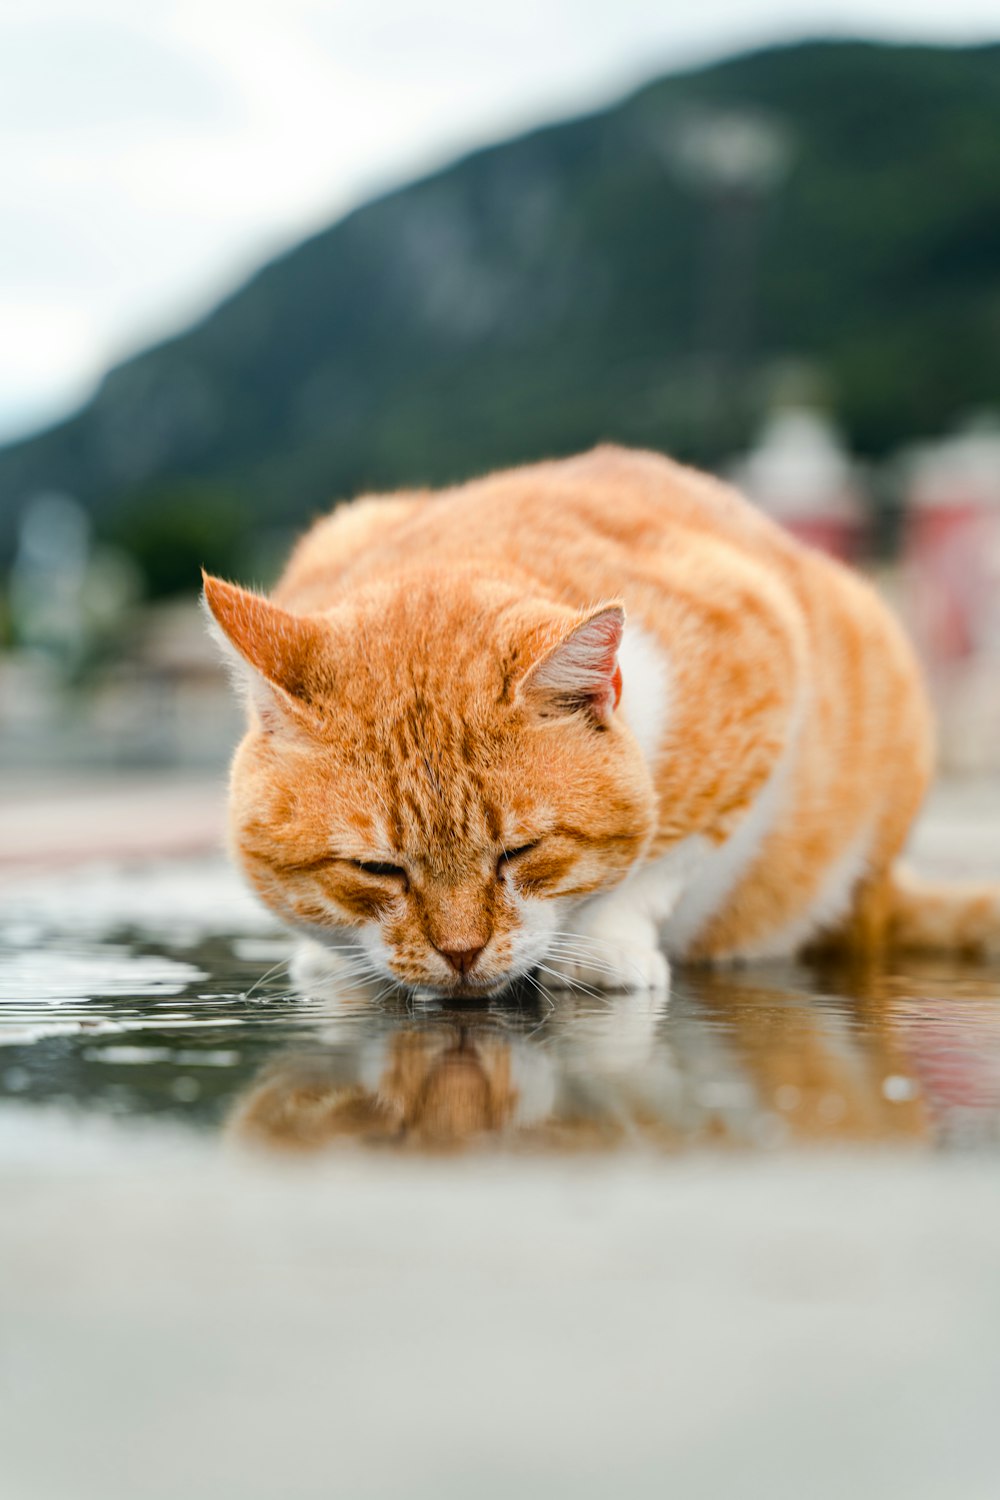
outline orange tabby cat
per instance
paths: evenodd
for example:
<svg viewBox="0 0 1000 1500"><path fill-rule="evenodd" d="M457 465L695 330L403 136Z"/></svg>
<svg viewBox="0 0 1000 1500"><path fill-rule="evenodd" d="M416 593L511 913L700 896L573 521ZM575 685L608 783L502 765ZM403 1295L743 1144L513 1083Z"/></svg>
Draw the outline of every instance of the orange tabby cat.
<svg viewBox="0 0 1000 1500"><path fill-rule="evenodd" d="M893 865L925 793L932 759L930 718L916 665L901 632L871 588L836 563L796 543L723 484L652 454L605 447L580 457L503 472L444 492L361 499L319 522L298 545L271 600L207 576L205 600L247 682L251 721L232 768L232 836L237 855L258 893L290 925L353 964L436 994L490 994L533 969L608 988L666 985L668 956L695 961L789 955L820 939L875 952L887 946L1000 947L997 893L923 890L901 880Z"/></svg>

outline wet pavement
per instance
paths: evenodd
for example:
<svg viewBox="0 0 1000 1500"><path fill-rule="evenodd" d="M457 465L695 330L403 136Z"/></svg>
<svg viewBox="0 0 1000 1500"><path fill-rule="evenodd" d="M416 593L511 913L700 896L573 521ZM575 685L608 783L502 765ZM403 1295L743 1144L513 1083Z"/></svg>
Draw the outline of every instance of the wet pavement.
<svg viewBox="0 0 1000 1500"><path fill-rule="evenodd" d="M297 990L289 977L287 941L217 856L84 866L5 879L0 894L0 1490L13 1500L196 1496L659 1494L990 1496L1000 1492L1000 1449L992 1413L1000 1376L1000 966L930 962L873 970L777 968L676 972L669 999L526 987L498 1002L454 1009L331 981ZM965 793L933 812L917 842L925 863L953 872L1000 870L1000 823L989 800Z"/></svg>

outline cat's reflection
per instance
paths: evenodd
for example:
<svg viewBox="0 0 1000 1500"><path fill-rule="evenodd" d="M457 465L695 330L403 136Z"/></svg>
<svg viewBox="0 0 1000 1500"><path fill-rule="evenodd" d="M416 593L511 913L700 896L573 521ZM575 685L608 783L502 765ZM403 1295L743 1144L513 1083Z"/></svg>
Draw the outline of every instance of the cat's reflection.
<svg viewBox="0 0 1000 1500"><path fill-rule="evenodd" d="M703 1022L714 1029L721 1044L752 1087L758 1106L778 1127L774 1136L804 1142L925 1139L929 1131L926 1103L913 1072L903 1036L877 973L839 975L836 990L800 992L761 983L745 973L735 982L716 972L705 972L693 980Z"/></svg>
<svg viewBox="0 0 1000 1500"><path fill-rule="evenodd" d="M444 1150L474 1142L502 1139L507 1146L599 1146L651 1131L662 1136L671 1130L664 1110L643 1108L640 1096L665 1101L679 1079L670 1048L658 1031L666 1001L646 993L599 997L550 992L542 1001L530 991L489 1009L417 1010L401 996L372 996L362 983L312 980L308 998L325 1002L326 1017L315 1044L274 1058L237 1102L228 1122L231 1135L248 1142L306 1149L351 1141Z"/></svg>
<svg viewBox="0 0 1000 1500"><path fill-rule="evenodd" d="M630 1144L669 1151L700 1143L765 1147L783 1143L939 1141L955 1111L974 1103L992 1131L1000 1114L994 980L975 990L941 974L900 980L888 974L829 976L825 991L803 973L772 977L707 971L681 976L669 1004L644 994L596 997L568 992L470 1011L421 1011L399 997L374 997L332 981L323 996L327 1015L313 1046L279 1055L264 1069L230 1114L229 1130L240 1141L304 1150L350 1144L444 1151L481 1143L509 1149L600 1149ZM984 1063L970 1056L959 1083L966 1095L942 1100L939 1038L960 1005L967 1036L971 1006L980 1006ZM955 1052L948 1034L946 1087L956 1088Z"/></svg>
<svg viewBox="0 0 1000 1500"><path fill-rule="evenodd" d="M514 1118L522 1095L512 1078L511 1049L505 1042L465 1031L442 1028L400 1030L389 1038L375 1079L338 1077L340 1060L323 1051L283 1056L268 1068L242 1102L232 1124L241 1137L280 1146L316 1147L337 1141L389 1142L427 1147L444 1147L505 1130ZM361 1062L358 1072L362 1075L368 1071Z"/></svg>

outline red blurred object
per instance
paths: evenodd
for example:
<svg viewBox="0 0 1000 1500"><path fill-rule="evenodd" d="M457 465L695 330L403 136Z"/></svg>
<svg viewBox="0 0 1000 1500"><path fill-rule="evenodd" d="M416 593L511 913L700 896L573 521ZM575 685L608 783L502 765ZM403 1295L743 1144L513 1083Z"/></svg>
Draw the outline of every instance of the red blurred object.
<svg viewBox="0 0 1000 1500"><path fill-rule="evenodd" d="M919 449L912 455L904 552L907 577L907 612L930 670L944 671L996 645L1000 635L998 588L1000 581L1000 429L979 425L949 440Z"/></svg>

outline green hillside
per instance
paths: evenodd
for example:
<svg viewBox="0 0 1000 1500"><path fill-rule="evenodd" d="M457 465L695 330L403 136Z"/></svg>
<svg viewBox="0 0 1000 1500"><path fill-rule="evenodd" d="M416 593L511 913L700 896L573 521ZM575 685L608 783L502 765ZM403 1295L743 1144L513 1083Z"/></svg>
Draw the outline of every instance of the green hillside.
<svg viewBox="0 0 1000 1500"><path fill-rule="evenodd" d="M805 380L827 400L859 450L879 456L909 438L936 433L967 409L1000 400L1000 47L946 49L819 42L762 52L654 83L612 109L492 147L358 210L263 269L199 325L112 370L91 402L72 420L0 453L0 553L25 495L52 486L74 491L110 531L168 525L172 511L205 519L217 504L229 527L297 522L335 497L367 487L447 480L491 465L574 449L604 438L665 448L711 464L741 444L776 391Z"/></svg>

